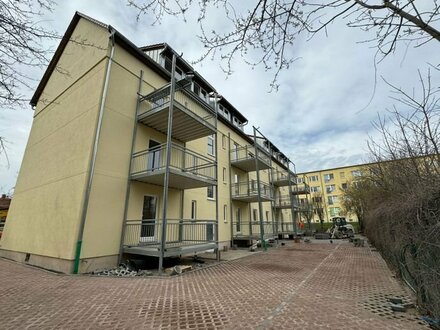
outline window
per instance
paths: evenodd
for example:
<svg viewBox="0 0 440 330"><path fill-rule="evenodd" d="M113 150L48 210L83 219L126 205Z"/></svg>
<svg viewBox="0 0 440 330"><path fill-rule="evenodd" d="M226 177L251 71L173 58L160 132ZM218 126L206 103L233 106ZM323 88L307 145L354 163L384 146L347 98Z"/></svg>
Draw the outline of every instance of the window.
<svg viewBox="0 0 440 330"><path fill-rule="evenodd" d="M209 97L207 92L201 88L200 87L200 92L199 96L206 102L209 103Z"/></svg>
<svg viewBox="0 0 440 330"><path fill-rule="evenodd" d="M257 209L253 209L253 217L254 221L258 221L258 210Z"/></svg>
<svg viewBox="0 0 440 330"><path fill-rule="evenodd" d="M324 181L327 182L328 182L334 179L334 177L333 173L328 173L330 174L325 174L324 177Z"/></svg>
<svg viewBox="0 0 440 330"><path fill-rule="evenodd" d="M257 181L253 179L252 179L250 183L251 183L250 188L250 192L252 193L257 192Z"/></svg>
<svg viewBox="0 0 440 330"><path fill-rule="evenodd" d="M314 186L316 187L310 187L310 191L313 192L320 192L320 187L318 186Z"/></svg>
<svg viewBox="0 0 440 330"><path fill-rule="evenodd" d="M233 122L234 126L235 126L241 129L242 131L243 129L242 122L235 117L233 117Z"/></svg>
<svg viewBox="0 0 440 330"><path fill-rule="evenodd" d="M214 148L214 135L210 135L209 137L208 135L208 142L207 146L208 146L207 150L208 154L214 156L215 151Z"/></svg>
<svg viewBox="0 0 440 330"><path fill-rule="evenodd" d="M215 199L215 191L214 186L210 186L208 187L207 188L207 198L210 199Z"/></svg>
<svg viewBox="0 0 440 330"><path fill-rule="evenodd" d="M193 200L191 203L191 219L196 219L197 213L197 201Z"/></svg>
<svg viewBox="0 0 440 330"><path fill-rule="evenodd" d="M223 218L224 222L227 222L227 210L228 212L227 204L224 204L223 211L224 211Z"/></svg>
<svg viewBox="0 0 440 330"><path fill-rule="evenodd" d="M266 211L266 220L269 221L269 211Z"/></svg>
<svg viewBox="0 0 440 330"><path fill-rule="evenodd" d="M353 170L355 171L351 171L352 176L355 177L360 177L362 174L360 170Z"/></svg>
<svg viewBox="0 0 440 330"><path fill-rule="evenodd" d="M222 114L222 116L230 121L231 120L231 116L230 113L223 105L219 104L218 107L218 111L221 116Z"/></svg>
<svg viewBox="0 0 440 330"><path fill-rule="evenodd" d="M316 203L322 203L322 197L313 197L312 200Z"/></svg>
<svg viewBox="0 0 440 330"><path fill-rule="evenodd" d="M341 179L345 179L345 172L340 172L340 177Z"/></svg>
<svg viewBox="0 0 440 330"><path fill-rule="evenodd" d="M199 95L200 91L200 87L197 83L193 83L193 92L198 95Z"/></svg>
<svg viewBox="0 0 440 330"><path fill-rule="evenodd" d="M238 160L239 158L239 145L236 143L233 144L232 160Z"/></svg>
<svg viewBox="0 0 440 330"><path fill-rule="evenodd" d="M332 205L338 202L338 197L336 196L328 196L328 204L331 205Z"/></svg>
<svg viewBox="0 0 440 330"><path fill-rule="evenodd" d="M226 169L227 168L223 167L223 182L226 182Z"/></svg>
<svg viewBox="0 0 440 330"><path fill-rule="evenodd" d="M226 135L222 134L222 148L225 149L226 149L226 145L227 141L226 140Z"/></svg>
<svg viewBox="0 0 440 330"><path fill-rule="evenodd" d="M300 184L304 182L304 178L302 177L297 177L296 180L298 184Z"/></svg>
<svg viewBox="0 0 440 330"><path fill-rule="evenodd" d="M318 175L313 175L309 177L309 182L315 182L319 181L319 179Z"/></svg>
<svg viewBox="0 0 440 330"><path fill-rule="evenodd" d="M330 207L330 216L332 217L339 216L340 214L340 208L338 207Z"/></svg>
<svg viewBox="0 0 440 330"><path fill-rule="evenodd" d="M335 185L326 185L326 192L328 193L332 193L334 192L336 188Z"/></svg>
<svg viewBox="0 0 440 330"><path fill-rule="evenodd" d="M342 183L341 188L342 190L346 190L348 188L348 184L346 183Z"/></svg>

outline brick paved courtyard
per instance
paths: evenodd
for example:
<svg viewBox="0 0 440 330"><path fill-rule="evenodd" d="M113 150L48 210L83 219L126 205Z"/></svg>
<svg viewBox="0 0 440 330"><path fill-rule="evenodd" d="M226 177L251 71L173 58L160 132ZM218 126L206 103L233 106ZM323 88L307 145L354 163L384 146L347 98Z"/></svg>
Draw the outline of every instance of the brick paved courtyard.
<svg viewBox="0 0 440 330"><path fill-rule="evenodd" d="M0 258L0 329L57 329L61 328L82 329L143 329L212 329L217 328L242 329L429 329L418 320L416 313L394 313L390 311L386 296L405 296L406 292L394 278L379 254L368 247L356 248L345 242L328 243L296 244L290 242L285 246L185 274L179 277L157 278L118 278L58 275Z"/></svg>

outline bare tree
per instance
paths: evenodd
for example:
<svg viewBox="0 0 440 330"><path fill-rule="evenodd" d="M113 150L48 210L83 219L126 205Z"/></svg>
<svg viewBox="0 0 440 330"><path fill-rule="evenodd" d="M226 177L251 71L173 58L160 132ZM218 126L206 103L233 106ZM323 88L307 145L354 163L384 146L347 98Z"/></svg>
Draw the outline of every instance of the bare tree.
<svg viewBox="0 0 440 330"><path fill-rule="evenodd" d="M48 63L48 57L52 52L42 45L46 39L58 39L59 37L56 33L47 29L38 21L44 12L51 11L55 3L51 0L41 0L37 1L29 0L16 1L12 0L4 0L0 2L0 106L3 108L10 108L18 105L22 105L30 99L23 91L32 89L35 80L25 72L31 67L44 68Z"/></svg>
<svg viewBox="0 0 440 330"><path fill-rule="evenodd" d="M312 197L311 201L314 212L318 217L320 224L321 230L323 230L323 226L325 218L324 205L323 197L321 193L317 192L312 195Z"/></svg>
<svg viewBox="0 0 440 330"><path fill-rule="evenodd" d="M344 191L342 198L342 205L345 213L353 213L357 216L359 227L360 232L363 232L364 228L364 218L366 193L370 192L370 181L366 178L355 181L357 182L351 182L348 186Z"/></svg>
<svg viewBox="0 0 440 330"><path fill-rule="evenodd" d="M186 19L185 14L191 7L199 6L200 39L206 50L199 60L219 54L221 59L225 62L224 71L229 74L232 72L231 62L237 55L243 57L246 62L253 66L262 64L267 69L276 70L272 86L277 88L276 79L280 71L289 67L296 59L292 51L292 46L300 34L310 38L319 33L327 33L331 24L338 20L344 20L347 26L373 32L373 37L364 41L374 44L383 58L394 51L399 42L413 43L417 47L433 40L440 41L440 32L436 27L440 14L440 4L435 0L419 2L412 0L332 0L328 1L286 0L261 0L250 2L239 2L231 0L206 0L202 1L190 0L127 0L129 5L138 10L138 20L142 14L154 14L156 22L160 22L164 15L180 16ZM221 14L229 24L228 30L220 32L208 26L208 13L214 9L216 15Z"/></svg>
<svg viewBox="0 0 440 330"><path fill-rule="evenodd" d="M301 218L303 218L307 223L308 228L307 228L310 232L311 228L311 223L313 219L314 215L314 211L313 202L311 201L307 198L305 198L301 204L300 207L300 212Z"/></svg>
<svg viewBox="0 0 440 330"><path fill-rule="evenodd" d="M431 85L430 71L425 78L419 73L420 88L409 92L390 84L396 104L389 112L387 117L379 117L375 125L380 134L380 139L371 139L369 145L372 161L362 179L364 185L354 194L349 195L353 200L358 198L358 206L361 206L366 233L370 240L407 283L417 292L419 304L436 318L440 318L440 288L438 284L438 277L440 273L440 265L437 260L440 250L440 156L438 148L440 144L440 115L439 90Z"/></svg>
<svg viewBox="0 0 440 330"><path fill-rule="evenodd" d="M53 8L54 4L53 0L23 0L19 1L11 0L2 0L0 3L0 107L3 109L10 109L16 107L21 107L30 100L26 92L31 90L36 81L27 73L30 68L44 68L48 63L48 57L51 53L50 50L43 46L44 40L59 38L56 33L45 28L39 21L43 13L49 11ZM0 136L0 156L4 156L9 165L5 147L6 139Z"/></svg>

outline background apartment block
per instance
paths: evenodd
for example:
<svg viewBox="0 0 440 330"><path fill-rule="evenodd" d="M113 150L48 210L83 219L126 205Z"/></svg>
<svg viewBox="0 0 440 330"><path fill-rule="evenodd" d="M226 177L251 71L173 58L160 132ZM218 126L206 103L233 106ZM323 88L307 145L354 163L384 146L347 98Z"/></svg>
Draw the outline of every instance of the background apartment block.
<svg viewBox="0 0 440 330"><path fill-rule="evenodd" d="M112 27L77 12L70 24L31 101L35 111L33 123L4 232L0 242L0 256L63 272L87 272L104 267L115 266L122 255L131 254L163 258L213 249L218 251L232 244L248 244L257 239L294 234L299 209L293 194L296 182L289 159L255 128L252 135L245 134L243 126L247 124L247 119L167 44L160 44L138 48Z"/></svg>
<svg viewBox="0 0 440 330"><path fill-rule="evenodd" d="M348 166L302 173L298 173L298 182L307 186L309 194L299 194L299 202L300 206L309 203L314 206L313 222L320 222L319 217L315 208L322 205L324 217L324 221L328 222L332 217L341 216L345 216L349 222L358 222L356 214L346 212L342 204L344 192L350 184L356 184L356 180L361 176L365 165Z"/></svg>

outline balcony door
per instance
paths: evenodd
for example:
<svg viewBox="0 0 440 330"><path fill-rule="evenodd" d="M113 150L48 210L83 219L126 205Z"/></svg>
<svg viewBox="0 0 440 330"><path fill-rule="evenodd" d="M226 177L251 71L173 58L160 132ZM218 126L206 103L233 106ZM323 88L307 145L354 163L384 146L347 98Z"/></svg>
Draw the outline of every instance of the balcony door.
<svg viewBox="0 0 440 330"><path fill-rule="evenodd" d="M239 145L235 143L233 145L232 159L233 161L238 160L239 157L238 152Z"/></svg>
<svg viewBox="0 0 440 330"><path fill-rule="evenodd" d="M240 195L240 176L237 174L234 175L235 191L235 195L238 196Z"/></svg>
<svg viewBox="0 0 440 330"><path fill-rule="evenodd" d="M161 154L160 143L150 139L149 144L148 161L147 166L147 170L150 171L158 170L160 167L160 162Z"/></svg>
<svg viewBox="0 0 440 330"><path fill-rule="evenodd" d="M157 204L157 197L153 196L145 195L143 201L142 217L142 221L140 237L140 242L155 242L156 226Z"/></svg>
<svg viewBox="0 0 440 330"><path fill-rule="evenodd" d="M236 210L236 232L239 233L241 232L241 210L242 209L238 208Z"/></svg>

